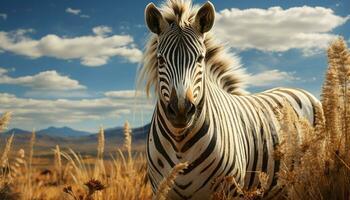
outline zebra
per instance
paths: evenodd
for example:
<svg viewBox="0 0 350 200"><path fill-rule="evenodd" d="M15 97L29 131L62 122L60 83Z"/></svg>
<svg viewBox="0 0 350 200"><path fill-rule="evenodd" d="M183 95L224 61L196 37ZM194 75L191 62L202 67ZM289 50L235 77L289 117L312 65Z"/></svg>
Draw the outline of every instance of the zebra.
<svg viewBox="0 0 350 200"><path fill-rule="evenodd" d="M218 190L220 184L215 181L227 176L232 176L238 184L247 188L257 187L259 183L257 171L265 172L269 177L268 182L269 194L277 193L282 189L278 186L276 174L279 170L280 160L274 157L274 152L279 142L279 133L280 123L274 111L276 107L283 108L285 100L292 107L298 116L306 118L313 125L315 121L315 108L321 104L314 96L304 90L287 88L278 88L255 94L249 94L243 88L244 79L247 75L236 57L230 54L226 48L215 40L213 35L210 31L214 25L215 11L213 4L208 1L200 7L193 6L190 1L182 0L167 0L160 9L151 3L146 6L145 13L145 19L148 29L152 32L144 53L143 64L140 72L139 81L146 80L146 90L148 95L152 87L157 98L150 129L147 137L146 150L149 180L154 194L163 178L167 177L173 167L178 163L187 161L189 165L176 179L173 187L168 195L169 199L210 199L214 192ZM238 191L233 186L231 194L236 195Z"/></svg>

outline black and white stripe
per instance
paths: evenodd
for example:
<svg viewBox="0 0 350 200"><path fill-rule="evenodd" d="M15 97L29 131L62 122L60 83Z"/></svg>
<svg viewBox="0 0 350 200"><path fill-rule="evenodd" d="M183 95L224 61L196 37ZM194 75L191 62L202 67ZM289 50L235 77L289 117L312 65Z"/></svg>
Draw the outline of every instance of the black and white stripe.
<svg viewBox="0 0 350 200"><path fill-rule="evenodd" d="M279 88L252 95L231 95L208 76L203 59L205 55L205 49L202 40L190 26L181 28L173 24L159 37L158 58L159 96L153 116L150 130L147 141L147 153L149 178L154 192L156 192L159 184L169 173L176 164L182 162L189 162L189 167L176 178L175 185L168 195L172 199L210 199L212 194L219 188L219 180L226 176L234 176L237 182L247 188L256 187L259 183L257 171L266 172L269 176L268 186L275 191L277 182L276 175L280 165L279 160L273 157L275 148L279 143L279 133L280 123L275 115L274 109L282 106L285 99L290 104L298 115L305 117L312 123L314 122L315 108L316 104L320 104L318 100L310 94L300 89ZM172 89L179 93L184 93L190 87L198 111L190 127L186 128L180 136L168 120L165 113L165 107L168 102ZM232 187L232 193L236 192L236 188Z"/></svg>

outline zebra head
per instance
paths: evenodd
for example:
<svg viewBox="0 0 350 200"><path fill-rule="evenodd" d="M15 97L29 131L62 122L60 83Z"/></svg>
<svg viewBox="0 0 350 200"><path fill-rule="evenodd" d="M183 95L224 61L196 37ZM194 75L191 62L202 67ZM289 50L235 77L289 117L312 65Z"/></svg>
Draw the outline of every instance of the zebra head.
<svg viewBox="0 0 350 200"><path fill-rule="evenodd" d="M204 60L206 51L204 43L204 34L212 28L214 21L215 11L213 6L209 1L200 8L194 16L190 17L190 21L180 22L163 16L159 9L152 3L148 4L145 10L145 16L147 25L150 30L158 36L157 56L158 60L158 83L159 100L167 118L175 128L184 128L190 126L196 113L198 113L201 101L204 95L204 88L205 64ZM179 11L178 18L181 18L181 11Z"/></svg>

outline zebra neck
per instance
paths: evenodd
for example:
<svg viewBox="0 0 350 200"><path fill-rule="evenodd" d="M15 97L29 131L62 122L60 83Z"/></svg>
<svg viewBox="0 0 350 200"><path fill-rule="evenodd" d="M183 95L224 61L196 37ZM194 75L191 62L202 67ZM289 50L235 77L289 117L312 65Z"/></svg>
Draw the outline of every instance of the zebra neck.
<svg viewBox="0 0 350 200"><path fill-rule="evenodd" d="M187 128L183 130L180 136L178 136L178 129L174 128L171 123L167 118L164 112L162 105L158 101L157 105L155 118L153 120L161 130L159 132L171 143L173 147L175 152L179 152L183 153L190 149L196 142L206 134L209 126L207 109L203 103L203 105L200 112L197 115L191 125Z"/></svg>
<svg viewBox="0 0 350 200"><path fill-rule="evenodd" d="M238 171L242 174L245 174L246 165L247 165L248 154L245 150L245 133L247 132L246 127L250 125L243 123L245 122L242 113L244 113L243 106L239 100L240 96L233 95L228 93L216 83L211 81L207 81L206 90L206 95L207 107L211 124L210 125L214 135L217 137L217 143L216 148L220 149L222 148L231 153L232 159L231 157L232 166ZM241 184L243 179L235 181Z"/></svg>

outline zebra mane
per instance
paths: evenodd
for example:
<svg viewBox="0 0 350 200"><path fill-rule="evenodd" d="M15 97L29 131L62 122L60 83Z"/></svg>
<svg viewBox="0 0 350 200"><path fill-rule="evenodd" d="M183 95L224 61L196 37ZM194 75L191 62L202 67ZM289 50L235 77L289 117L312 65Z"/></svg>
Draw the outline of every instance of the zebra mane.
<svg viewBox="0 0 350 200"><path fill-rule="evenodd" d="M206 75L221 88L231 94L240 95L248 93L243 89L244 85L244 80L246 77L245 69L241 68L240 59L233 54L229 53L228 49L216 41L210 32L205 34L204 44L206 49L205 61L206 71ZM157 54L158 36L152 32L146 45L143 57L143 64L139 74L138 80L139 86L143 80L146 80L146 84L145 89L148 96L152 87L153 87L156 92L158 89ZM168 0L159 8L165 20L170 24L175 23L180 27L184 27L184 26L192 23L199 8L198 6L192 6L192 2L189 0Z"/></svg>

